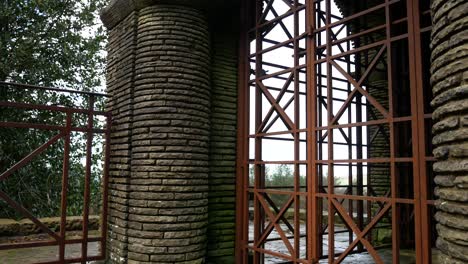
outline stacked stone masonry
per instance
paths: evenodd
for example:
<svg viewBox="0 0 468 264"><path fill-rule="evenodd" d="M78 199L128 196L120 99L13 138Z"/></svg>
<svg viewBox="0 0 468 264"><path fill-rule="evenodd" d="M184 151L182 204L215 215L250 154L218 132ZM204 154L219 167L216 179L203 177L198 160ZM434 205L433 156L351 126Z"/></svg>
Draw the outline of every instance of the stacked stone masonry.
<svg viewBox="0 0 468 264"><path fill-rule="evenodd" d="M181 6L157 5L140 10L138 18L138 31L135 70L134 105L132 135L132 151L129 210L129 234L128 260L140 263L202 263L205 253L208 193L208 157L210 106L210 76L209 71L210 61L209 38L207 21L202 13L194 9Z"/></svg>
<svg viewBox="0 0 468 264"><path fill-rule="evenodd" d="M438 197L436 204L438 210L436 214L438 237L436 245L442 252L440 263L460 264L468 262L468 125L468 2L461 0L444 1L440 0L433 0L432 4L433 26L431 46L432 50L431 67L431 80L434 97L432 104L434 108L433 118L434 122L433 133L434 154L437 160L433 167L436 176L435 181L438 186L435 192Z"/></svg>
<svg viewBox="0 0 468 264"><path fill-rule="evenodd" d="M109 204L108 257L112 263L126 263L128 243L127 231L128 223L128 207L131 149L131 131L133 116L133 83L136 42L136 14L132 13L126 18L120 24L109 31L108 65L107 68L107 92L111 95L111 99L107 103L107 108L112 112L113 120L111 139L111 152L109 178Z"/></svg>
<svg viewBox="0 0 468 264"><path fill-rule="evenodd" d="M209 168L210 100L210 40L207 19L201 11L184 6L159 4L135 11L110 30L108 78L108 92L113 97L107 104L114 116L113 120L110 201L109 260L113 263L203 263L205 258L208 211L208 176Z"/></svg>
<svg viewBox="0 0 468 264"><path fill-rule="evenodd" d="M212 49L212 89L210 163L209 194L208 212L209 216L207 252L207 263L233 263L235 234L235 177L236 145L237 101L237 47L236 34L216 32L213 36Z"/></svg>

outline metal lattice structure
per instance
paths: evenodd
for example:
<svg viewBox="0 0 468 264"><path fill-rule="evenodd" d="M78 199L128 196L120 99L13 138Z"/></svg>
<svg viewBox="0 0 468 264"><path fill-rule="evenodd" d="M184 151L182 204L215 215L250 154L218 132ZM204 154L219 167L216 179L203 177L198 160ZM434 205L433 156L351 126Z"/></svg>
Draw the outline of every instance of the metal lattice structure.
<svg viewBox="0 0 468 264"><path fill-rule="evenodd" d="M360 1L304 0L257 0L254 5L245 1L243 18L256 17L251 26L246 22L241 40L240 63L239 127L238 160L238 210L237 263L339 263L365 251L375 263L403 263L403 252L409 252L416 263L430 263L435 234L431 220L433 184L432 176L431 123L428 47L431 27L429 1L377 0Z"/></svg>
<svg viewBox="0 0 468 264"><path fill-rule="evenodd" d="M51 98L62 95L75 100L75 104L82 102L86 107L38 103L15 100L13 95L9 100L0 101L0 107L4 112L17 113L22 113L32 116L45 113L56 118L49 118L48 123L31 118L20 120L4 115L0 124L0 129L17 129L16 133L20 134L26 130L31 130L35 133L40 133L44 131L51 132L54 136L0 174L0 182L4 182L15 177L15 173L28 166L31 162L49 149L60 143L63 143L63 160L52 161L58 163L62 161L60 201L56 201L60 209L59 221L57 230L45 224L22 204L16 201L4 190L0 190L0 199L13 209L25 219L29 220L33 226L37 227L43 235L29 241L24 241L5 243L0 243L0 250L12 250L25 249L36 250L41 247L48 247L48 252L52 252L51 256L45 260L32 259L33 263L86 263L90 261L104 260L106 256L107 226L108 177L109 167L111 116L110 112L100 111L97 105L98 99L107 98L106 94L20 84L4 82L0 82L0 90L7 95L41 94ZM85 148L85 156L83 157L84 175L80 175L79 181L83 183L84 188L82 209L81 231L78 236L67 234L67 208L70 199L69 194L71 172L70 167L71 146L78 136L86 139ZM92 158L96 151L93 147L93 142L95 138L103 140L104 147L101 182L100 228L97 235L92 235L88 227L90 220L91 194L92 166L102 166L94 164ZM79 255L70 253L68 247L73 245L79 246L80 250ZM91 246L99 248L98 253L91 252ZM50 190L51 193L59 190Z"/></svg>

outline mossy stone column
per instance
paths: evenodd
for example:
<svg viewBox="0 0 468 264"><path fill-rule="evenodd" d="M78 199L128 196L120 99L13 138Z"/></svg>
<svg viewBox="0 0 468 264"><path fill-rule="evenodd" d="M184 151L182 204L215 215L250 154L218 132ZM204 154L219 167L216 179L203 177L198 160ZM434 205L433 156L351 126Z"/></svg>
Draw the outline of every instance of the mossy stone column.
<svg viewBox="0 0 468 264"><path fill-rule="evenodd" d="M450 264L468 263L468 2L463 0L434 0L432 3L433 27L431 45L432 50L431 75L431 80L434 97L432 104L434 108L433 118L434 122L433 133L434 154L438 161L433 166L436 176L435 181L438 186L434 193L439 197L436 203L437 211L436 215L438 236L436 245L442 253L438 262Z"/></svg>
<svg viewBox="0 0 468 264"><path fill-rule="evenodd" d="M210 110L210 36L208 30L208 21L204 13L196 7L196 1L122 1L113 1L103 12L102 19L110 30L108 78L108 92L112 97L107 105L114 114L112 138L112 167L110 183L109 262L114 263L203 263L205 257L208 198Z"/></svg>

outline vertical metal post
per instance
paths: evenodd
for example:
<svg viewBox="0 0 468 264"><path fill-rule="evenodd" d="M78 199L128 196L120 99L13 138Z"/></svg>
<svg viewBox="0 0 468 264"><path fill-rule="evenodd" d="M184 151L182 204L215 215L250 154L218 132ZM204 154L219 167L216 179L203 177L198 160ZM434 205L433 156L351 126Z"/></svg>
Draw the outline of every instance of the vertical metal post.
<svg viewBox="0 0 468 264"><path fill-rule="evenodd" d="M66 114L66 123L64 141L64 152L63 163L62 180L61 203L61 211L60 230L59 253L59 261L63 262L65 258L66 229L67 207L67 195L68 187L69 165L69 159L71 139L72 114L69 110Z"/></svg>
<svg viewBox="0 0 468 264"><path fill-rule="evenodd" d="M82 256L83 258L82 263L85 264L86 262L85 258L87 257L88 241L88 230L89 216L90 194L91 171L92 161L92 152L93 134L93 130L94 117L93 113L94 109L94 103L95 99L93 95L90 95L88 102L88 113L87 128L86 157L85 172L84 193L83 216L83 224L82 229L83 233L82 252Z"/></svg>
<svg viewBox="0 0 468 264"><path fill-rule="evenodd" d="M300 167L298 162L296 162L300 160L300 133L296 131L293 133L294 141L294 167L293 171L294 177L294 245L295 251L294 260L294 264L296 264L299 257L300 249L300 202L300 197L298 193L300 192ZM299 66L299 28L299 15L297 10L298 4L298 0L294 0L294 7L293 5L294 13L293 17L294 19L294 27L293 34L294 40L293 42L294 50L293 54L294 58L294 96L294 122L298 130L300 127L300 106L299 89L300 71L297 67Z"/></svg>
<svg viewBox="0 0 468 264"><path fill-rule="evenodd" d="M320 202L317 201L316 194L322 191L323 186L324 164L317 165L317 160L323 160L324 137L323 130L314 130L318 127L323 126L323 116L324 112L322 108L324 99L323 90L323 70L321 64L315 64L315 60L321 51L316 48L316 45L322 45L322 35L320 31L316 36L314 31L313 53L310 55L313 56L312 66L315 74L312 78L312 82L317 82L317 86L313 86L314 94L318 93L317 97L312 95L312 102L316 104L311 113L318 116L314 118L315 124L312 128L314 131L315 140L319 141L312 141L312 144L316 143L318 145L315 151L316 158L312 161L316 168L314 174L317 179L317 184L314 195L315 202L317 203L317 207L316 207L318 215L317 227L319 231L316 238L317 242L318 252L317 258L323 256L323 237L325 232L324 227L324 205L325 199L320 197ZM319 28L323 26L322 21L317 13L321 11L320 5L322 4L318 1L312 5L314 9L310 12L313 14L313 18L312 22L315 28ZM318 112L314 114L316 110Z"/></svg>
<svg viewBox="0 0 468 264"><path fill-rule="evenodd" d="M413 154L415 157L413 160L414 174L414 196L415 224L416 250L417 264L424 263L431 263L430 236L429 228L430 222L428 218L427 187L427 183L425 149L424 99L422 75L422 64L420 28L419 1L407 1L408 15L409 62L410 68L411 106L413 137Z"/></svg>
<svg viewBox="0 0 468 264"><path fill-rule="evenodd" d="M328 154L328 186L327 190L328 212L328 260L330 264L334 262L335 246L334 217L335 213L334 206L332 201L334 192L334 165L333 161L334 157L334 139L332 125L331 123L333 118L333 79L331 59L332 53L332 49L331 45L332 39L332 28L330 27L331 21L331 0L326 0L326 12L325 17L326 21L325 25L326 29L326 47L327 75L327 110Z"/></svg>
<svg viewBox="0 0 468 264"><path fill-rule="evenodd" d="M319 255L318 248L319 241L318 230L321 228L318 219L320 213L317 214L317 196L316 198L318 180L316 159L317 151L317 132L315 131L317 119L316 120L317 104L317 85L315 59L316 55L315 44L315 23L316 19L315 4L313 0L306 0L306 15L308 35L306 46L307 71L306 82L307 96L306 100L307 104L306 108L307 110L307 174L307 219L309 222L307 226L308 235L307 238L307 252L309 264L318 262Z"/></svg>
<svg viewBox="0 0 468 264"><path fill-rule="evenodd" d="M248 67L247 56L248 58L247 47L247 14L248 0L241 1L240 20L239 50L238 65L238 112L237 116L238 120L237 139L236 181L236 230L235 255L236 263L248 263L248 254L246 248L248 241L248 234L249 226L248 217L249 213L248 202L248 165L246 162L246 147L249 141L247 136L248 130L248 126L245 121L248 120L248 102L246 99L246 93L248 88L247 83L247 75L246 70Z"/></svg>
<svg viewBox="0 0 468 264"><path fill-rule="evenodd" d="M255 33L256 37L255 76L255 130L257 132L262 122L262 93L258 83L263 71L262 62L262 55L260 52L262 49L262 40L259 25L261 23L260 18L262 17L263 1L257 1L256 4L255 16L256 26ZM260 240L263 219L263 215L261 211L262 206L257 196L262 194L258 193L258 189L262 189L262 184L264 176L262 168L263 164L258 163L262 161L262 138L256 135L255 140L254 158L255 162L254 169L254 241ZM254 264L263 264L264 254L254 250Z"/></svg>

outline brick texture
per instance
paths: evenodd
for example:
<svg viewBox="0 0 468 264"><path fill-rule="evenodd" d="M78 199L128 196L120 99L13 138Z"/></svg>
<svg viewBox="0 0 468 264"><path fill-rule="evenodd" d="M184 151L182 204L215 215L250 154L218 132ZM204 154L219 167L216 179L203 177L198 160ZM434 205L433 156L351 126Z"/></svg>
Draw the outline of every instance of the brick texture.
<svg viewBox="0 0 468 264"><path fill-rule="evenodd" d="M432 104L434 108L433 119L433 134L434 154L437 160L433 167L436 176L435 181L438 186L434 192L438 197L436 205L438 211L436 214L438 237L436 245L442 252L438 263L468 263L468 257L468 2L461 0L454 0L450 1L434 0L432 3L433 25L431 44L432 51L431 64L431 80L434 97Z"/></svg>
<svg viewBox="0 0 468 264"><path fill-rule="evenodd" d="M210 160L208 213L209 217L207 253L207 263L234 263L235 221L235 181L236 139L237 101L237 44L236 35L216 32L213 34L212 51L212 90Z"/></svg>
<svg viewBox="0 0 468 264"><path fill-rule="evenodd" d="M128 220L128 205L131 151L131 131L133 116L133 97L135 57L136 42L137 14L132 13L117 26L111 29L109 33L107 77L107 93L111 95L111 99L107 103L107 108L112 112L113 120L111 139L111 152L109 178L109 201L108 258L114 263L126 263L128 248L128 238L127 234Z"/></svg>
<svg viewBox="0 0 468 264"><path fill-rule="evenodd" d="M107 105L114 112L114 126L112 134L112 157L110 213L110 260L114 263L203 263L205 255L208 208L209 137L210 131L210 40L207 20L203 13L192 8L174 5L157 5L144 8L132 14L111 30L109 52L108 92L113 96Z"/></svg>

